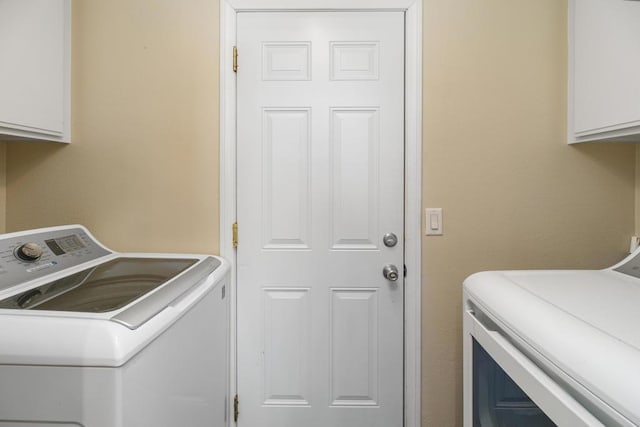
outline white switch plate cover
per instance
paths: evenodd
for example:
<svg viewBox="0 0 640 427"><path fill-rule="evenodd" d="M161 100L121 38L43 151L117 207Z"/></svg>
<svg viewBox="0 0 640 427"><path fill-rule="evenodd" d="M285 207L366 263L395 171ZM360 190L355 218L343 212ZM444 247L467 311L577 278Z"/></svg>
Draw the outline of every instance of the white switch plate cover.
<svg viewBox="0 0 640 427"><path fill-rule="evenodd" d="M443 235L442 212L442 208L425 208L425 234L429 236L430 235Z"/></svg>

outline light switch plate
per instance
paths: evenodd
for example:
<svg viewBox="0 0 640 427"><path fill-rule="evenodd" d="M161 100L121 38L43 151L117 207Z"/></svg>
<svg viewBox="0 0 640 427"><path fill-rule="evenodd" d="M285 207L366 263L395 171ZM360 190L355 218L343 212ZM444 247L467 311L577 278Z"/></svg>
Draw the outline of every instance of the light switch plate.
<svg viewBox="0 0 640 427"><path fill-rule="evenodd" d="M436 235L443 235L443 222L442 224L443 217L442 212L442 208L425 208L425 234L429 236Z"/></svg>

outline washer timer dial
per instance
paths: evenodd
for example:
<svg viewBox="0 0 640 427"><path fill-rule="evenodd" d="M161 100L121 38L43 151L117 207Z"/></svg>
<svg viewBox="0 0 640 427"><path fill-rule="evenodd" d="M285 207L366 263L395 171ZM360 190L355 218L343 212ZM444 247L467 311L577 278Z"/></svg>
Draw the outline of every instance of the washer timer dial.
<svg viewBox="0 0 640 427"><path fill-rule="evenodd" d="M42 248L36 243L30 242L22 245L18 247L14 250L14 254L16 258L22 261L30 262L34 262L38 260L42 256L43 252Z"/></svg>

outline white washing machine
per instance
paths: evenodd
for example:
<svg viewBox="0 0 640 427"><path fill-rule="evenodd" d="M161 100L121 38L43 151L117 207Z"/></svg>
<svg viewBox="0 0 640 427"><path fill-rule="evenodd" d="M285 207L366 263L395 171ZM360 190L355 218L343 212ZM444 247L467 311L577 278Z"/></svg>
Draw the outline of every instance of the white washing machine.
<svg viewBox="0 0 640 427"><path fill-rule="evenodd" d="M71 225L0 235L0 427L222 427L228 424L229 265L224 259L205 255L116 253L103 246L83 226Z"/></svg>
<svg viewBox="0 0 640 427"><path fill-rule="evenodd" d="M548 426L577 427L584 426L629 427L640 426L640 250L619 263L605 270L545 271L505 271L476 273L465 280L463 308L464 352L464 427L527 426L544 427Z"/></svg>

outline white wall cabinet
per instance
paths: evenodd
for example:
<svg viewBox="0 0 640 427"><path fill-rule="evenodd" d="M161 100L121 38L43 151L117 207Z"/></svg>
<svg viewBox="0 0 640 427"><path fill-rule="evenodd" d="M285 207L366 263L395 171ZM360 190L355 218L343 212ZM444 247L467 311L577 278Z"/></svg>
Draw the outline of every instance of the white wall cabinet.
<svg viewBox="0 0 640 427"><path fill-rule="evenodd" d="M602 140L640 141L640 1L620 0L569 0L569 64L568 137L569 143Z"/></svg>
<svg viewBox="0 0 640 427"><path fill-rule="evenodd" d="M70 0L0 0L0 139L13 139L17 137L29 139L70 142Z"/></svg>

